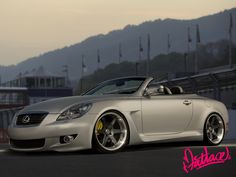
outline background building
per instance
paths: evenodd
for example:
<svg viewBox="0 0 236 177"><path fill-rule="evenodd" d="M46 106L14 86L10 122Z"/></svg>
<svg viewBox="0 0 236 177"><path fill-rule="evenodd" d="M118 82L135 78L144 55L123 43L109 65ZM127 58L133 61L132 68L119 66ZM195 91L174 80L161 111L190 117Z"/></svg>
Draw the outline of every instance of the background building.
<svg viewBox="0 0 236 177"><path fill-rule="evenodd" d="M29 98L29 104L31 104L50 99L59 97L72 96L73 92L71 87L69 85L68 79L64 76L57 75L53 74L48 71L46 71L42 66L37 69L32 70L31 72L27 72L23 74L19 74L16 79L7 82L3 84L2 83L2 87L7 87L11 88L13 87L17 88L22 87L27 89L27 93Z"/></svg>

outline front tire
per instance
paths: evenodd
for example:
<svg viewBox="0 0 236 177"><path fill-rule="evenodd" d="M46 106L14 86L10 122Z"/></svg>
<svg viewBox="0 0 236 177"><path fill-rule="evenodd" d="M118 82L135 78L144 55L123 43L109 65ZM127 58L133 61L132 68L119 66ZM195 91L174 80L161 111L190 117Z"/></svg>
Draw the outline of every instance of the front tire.
<svg viewBox="0 0 236 177"><path fill-rule="evenodd" d="M204 144L209 145L217 145L221 143L224 137L225 131L225 126L223 120L220 115L214 113L210 115L209 115L207 119L206 120L204 127Z"/></svg>
<svg viewBox="0 0 236 177"><path fill-rule="evenodd" d="M129 137L129 131L128 124L124 116L117 112L111 111L105 113L100 116L96 122L94 129L93 138L93 144L96 150L103 153L108 153L120 151L122 149L127 145Z"/></svg>

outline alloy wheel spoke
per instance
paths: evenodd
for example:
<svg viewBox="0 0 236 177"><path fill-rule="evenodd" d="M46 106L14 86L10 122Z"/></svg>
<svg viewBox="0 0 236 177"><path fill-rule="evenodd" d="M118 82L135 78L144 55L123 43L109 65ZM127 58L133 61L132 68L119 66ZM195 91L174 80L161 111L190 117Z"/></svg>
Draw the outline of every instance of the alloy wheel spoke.
<svg viewBox="0 0 236 177"><path fill-rule="evenodd" d="M220 124L217 124L212 126L214 128L212 129L217 129L221 127L221 125Z"/></svg>
<svg viewBox="0 0 236 177"><path fill-rule="evenodd" d="M213 134L216 138L217 137L217 133L214 131L212 131L212 136Z"/></svg>
<svg viewBox="0 0 236 177"><path fill-rule="evenodd" d="M107 150L113 151L118 149L125 145L127 137L127 132L128 134L126 123L124 119L118 114L114 113L107 113L103 115L98 121L102 121L103 125L101 131L97 131L95 132L96 138L98 141L99 145L103 148Z"/></svg>
<svg viewBox="0 0 236 177"><path fill-rule="evenodd" d="M120 134L124 132L120 129L113 129L113 133L116 134Z"/></svg>
<svg viewBox="0 0 236 177"><path fill-rule="evenodd" d="M215 114L208 118L210 119L207 120L206 127L206 134L209 141L213 144L217 144L221 142L224 135L224 126L223 121L220 116L219 116Z"/></svg>
<svg viewBox="0 0 236 177"><path fill-rule="evenodd" d="M211 126L210 122L208 122L207 124L207 128L208 130Z"/></svg>
<svg viewBox="0 0 236 177"><path fill-rule="evenodd" d="M109 137L114 145L118 142L117 141L114 136L111 136Z"/></svg>
<svg viewBox="0 0 236 177"><path fill-rule="evenodd" d="M214 116L210 122L211 126L213 126L216 122L216 118Z"/></svg>
<svg viewBox="0 0 236 177"><path fill-rule="evenodd" d="M108 140L108 136L106 136L105 133L102 141L102 144L105 146Z"/></svg>
<svg viewBox="0 0 236 177"><path fill-rule="evenodd" d="M115 122L116 124L117 119L114 118L111 123L111 126L114 126Z"/></svg>
<svg viewBox="0 0 236 177"><path fill-rule="evenodd" d="M209 139L212 140L213 140L213 136L211 131L208 135Z"/></svg>

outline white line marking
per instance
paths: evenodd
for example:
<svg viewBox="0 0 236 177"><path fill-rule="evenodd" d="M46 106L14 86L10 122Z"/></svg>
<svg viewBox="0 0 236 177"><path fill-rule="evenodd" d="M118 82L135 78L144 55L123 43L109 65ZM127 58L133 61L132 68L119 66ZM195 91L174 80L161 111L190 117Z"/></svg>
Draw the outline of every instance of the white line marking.
<svg viewBox="0 0 236 177"><path fill-rule="evenodd" d="M217 146L206 146L209 148L215 148L228 147L236 147L236 144L230 143L225 143L221 144ZM202 148L205 146L189 146L192 148Z"/></svg>
<svg viewBox="0 0 236 177"><path fill-rule="evenodd" d="M227 144L223 143L225 144L220 144L219 147L226 147L224 146L232 147L236 147L236 144L232 144L228 143Z"/></svg>
<svg viewBox="0 0 236 177"><path fill-rule="evenodd" d="M6 152L6 149L0 149L0 153L2 153Z"/></svg>

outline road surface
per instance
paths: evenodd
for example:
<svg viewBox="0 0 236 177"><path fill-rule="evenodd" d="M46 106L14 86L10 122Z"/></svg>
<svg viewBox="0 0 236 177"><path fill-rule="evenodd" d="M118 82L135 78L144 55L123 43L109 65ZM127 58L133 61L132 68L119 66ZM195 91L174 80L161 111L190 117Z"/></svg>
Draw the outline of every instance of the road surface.
<svg viewBox="0 0 236 177"><path fill-rule="evenodd" d="M209 166L197 170L193 170L186 174L183 169L183 153L185 148L188 147L193 151L194 155L198 155L202 152L204 147L195 142L181 143L164 143L134 146L125 148L122 152L111 154L97 154L90 150L84 151L65 153L51 152L29 153L17 153L9 151L7 145L0 145L0 177L79 177L180 177L184 176L189 177L236 177L236 141L226 141L228 142L223 142L221 146L213 147L208 147L209 153L216 153L221 151L225 151L225 147L229 147L231 159L222 164L209 165Z"/></svg>

